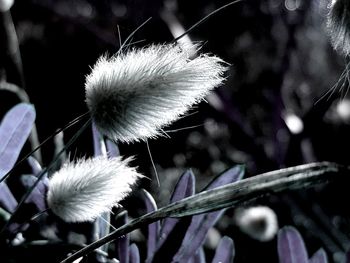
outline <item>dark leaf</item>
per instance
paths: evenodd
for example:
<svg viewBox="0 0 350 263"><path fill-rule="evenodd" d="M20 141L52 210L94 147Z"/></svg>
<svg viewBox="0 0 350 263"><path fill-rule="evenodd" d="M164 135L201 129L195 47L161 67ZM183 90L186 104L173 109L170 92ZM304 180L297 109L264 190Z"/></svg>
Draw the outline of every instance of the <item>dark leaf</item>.
<svg viewBox="0 0 350 263"><path fill-rule="evenodd" d="M147 250L147 258L153 257L152 256L154 252L155 252L159 233L160 225L159 221L153 223L148 225L148 229ZM144 200L146 206L146 210L148 214L149 213L157 210L157 206L155 201L151 195L150 193L143 189L144 197L143 201Z"/></svg>
<svg viewBox="0 0 350 263"><path fill-rule="evenodd" d="M186 197L193 195L195 192L195 178L192 171L191 170L187 170L180 178L175 187L170 202L171 203L181 200ZM160 247L166 239L168 235L172 230L178 221L180 219L169 218L165 218L167 219L164 219L162 227L160 233L159 240L157 246Z"/></svg>
<svg viewBox="0 0 350 263"><path fill-rule="evenodd" d="M173 260L176 262L185 262L189 260L200 246L204 243L208 230L212 227L223 214L226 210L222 209L215 212L193 216L191 224L185 236L183 243ZM205 190L210 190L228 184L235 182L239 180L243 177L244 171L243 166L235 166L222 174L212 181Z"/></svg>
<svg viewBox="0 0 350 263"><path fill-rule="evenodd" d="M191 217L185 217L178 221L173 228L173 229L168 235L165 242L163 242L161 248L160 246L154 254L153 258L148 258L145 263L154 262L154 263L161 262L171 262L172 259L177 252L182 243L187 230L191 222Z"/></svg>
<svg viewBox="0 0 350 263"><path fill-rule="evenodd" d="M11 109L5 116L2 121L0 128L0 180L13 168L22 148L28 137L30 133L33 126L36 114L33 106L29 104L21 103Z"/></svg>
<svg viewBox="0 0 350 263"><path fill-rule="evenodd" d="M300 234L293 226L287 226L278 231L278 254L280 263L308 263L308 257L305 245L303 240Z"/></svg>
<svg viewBox="0 0 350 263"><path fill-rule="evenodd" d="M216 250L212 263L216 263L220 262L225 263L229 263L233 262L233 260L235 253L234 243L232 239L228 237L224 236L220 241L220 242Z"/></svg>
<svg viewBox="0 0 350 263"><path fill-rule="evenodd" d="M132 243L129 249L129 257L130 261L128 262L133 263L140 263L140 257L139 250L136 244Z"/></svg>
<svg viewBox="0 0 350 263"><path fill-rule="evenodd" d="M320 249L310 258L309 263L328 263L328 260L327 255L324 249L320 248L322 249Z"/></svg>

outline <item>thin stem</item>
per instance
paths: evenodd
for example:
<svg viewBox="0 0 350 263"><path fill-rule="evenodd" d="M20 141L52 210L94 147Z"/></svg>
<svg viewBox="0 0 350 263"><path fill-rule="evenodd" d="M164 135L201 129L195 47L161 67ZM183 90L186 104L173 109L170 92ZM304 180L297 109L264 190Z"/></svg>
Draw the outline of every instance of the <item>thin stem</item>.
<svg viewBox="0 0 350 263"><path fill-rule="evenodd" d="M203 23L212 16L216 14L222 10L232 5L240 2L244 0L236 0L224 5L210 13L208 15L201 19L193 25L187 30L182 34L174 39L173 42L176 42L183 37L191 32L197 27Z"/></svg>
<svg viewBox="0 0 350 263"><path fill-rule="evenodd" d="M7 57L12 64L13 65L2 65L8 72L9 68L7 67L13 67L16 75L15 78L20 80L18 84L24 88L25 83L24 80L23 69L19 46L17 35L15 29L10 11L6 11L4 12L0 12L0 38L2 43L5 43L4 49L0 52L6 52L2 55L5 60L0 62L5 64L4 61L8 61Z"/></svg>
<svg viewBox="0 0 350 263"><path fill-rule="evenodd" d="M122 52L123 49L129 40L135 35L138 30L139 30L147 23L151 20L151 17L150 17L139 26L128 36L120 47L117 53L117 54L121 52Z"/></svg>
<svg viewBox="0 0 350 263"><path fill-rule="evenodd" d="M146 140L146 144L149 156L150 156L150 161L151 159L152 166L154 170L158 185L158 187L160 187L160 183L158 174L154 163L152 155L150 149L149 145L148 140Z"/></svg>

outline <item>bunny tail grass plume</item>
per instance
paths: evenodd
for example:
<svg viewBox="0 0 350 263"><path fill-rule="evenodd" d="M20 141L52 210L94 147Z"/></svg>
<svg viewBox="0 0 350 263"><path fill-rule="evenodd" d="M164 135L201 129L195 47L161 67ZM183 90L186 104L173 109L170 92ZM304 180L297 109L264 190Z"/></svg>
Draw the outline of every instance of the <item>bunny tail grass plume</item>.
<svg viewBox="0 0 350 263"><path fill-rule="evenodd" d="M274 211L268 207L264 206L255 206L257 207L243 208L237 209L235 212L235 222L242 232L246 233L248 235L252 238L263 242L272 240L277 233L278 229L278 224L277 217Z"/></svg>
<svg viewBox="0 0 350 263"><path fill-rule="evenodd" d="M75 163L67 163L51 177L49 184L49 189L47 195L47 199L48 207L58 216L66 222L76 222L91 221L100 215L104 212L108 211L115 205L124 198L132 191L132 187L136 182L138 178L142 177L135 169L127 166L129 160L123 160L119 157L109 159L105 157L92 158L94 159L80 160Z"/></svg>
<svg viewBox="0 0 350 263"><path fill-rule="evenodd" d="M200 101L215 87L220 85L224 79L223 74L226 69L223 60L215 56L203 54L191 60L190 58L193 48L198 49L198 45L185 47L180 47L174 44L154 45L141 49L133 49L109 58L103 56L99 59L86 79L86 101L93 119L101 133L116 141L129 142L137 141L158 136L162 127L174 121L188 110L190 106Z"/></svg>
<svg viewBox="0 0 350 263"><path fill-rule="evenodd" d="M347 56L350 54L350 0L332 0L332 3L330 4L330 8L327 21L327 24L331 39L333 47L339 52Z"/></svg>

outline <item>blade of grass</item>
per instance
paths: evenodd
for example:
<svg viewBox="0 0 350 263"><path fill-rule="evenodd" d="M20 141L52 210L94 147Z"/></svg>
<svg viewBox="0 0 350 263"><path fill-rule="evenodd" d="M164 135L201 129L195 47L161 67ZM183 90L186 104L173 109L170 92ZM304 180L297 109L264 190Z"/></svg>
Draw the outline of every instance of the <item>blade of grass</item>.
<svg viewBox="0 0 350 263"><path fill-rule="evenodd" d="M218 210L224 208L240 204L244 202L250 201L267 194L280 192L284 190L297 189L303 187L310 187L317 183L326 182L332 179L344 177L343 171L349 176L349 168L333 163L325 162L302 165L283 169L262 174L214 189L205 191L177 202L173 203L158 210L145 215L133 220L128 224L121 227L111 233L107 236L83 248L61 262L66 263L72 262L80 257L93 251L103 245L144 225L149 224L166 217L181 217L194 215Z"/></svg>

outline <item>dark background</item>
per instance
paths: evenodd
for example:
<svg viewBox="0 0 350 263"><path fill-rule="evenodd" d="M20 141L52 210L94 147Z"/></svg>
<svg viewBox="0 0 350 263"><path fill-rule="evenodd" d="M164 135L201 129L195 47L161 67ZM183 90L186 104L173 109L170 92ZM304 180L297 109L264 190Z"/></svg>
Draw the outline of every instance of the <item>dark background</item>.
<svg viewBox="0 0 350 263"><path fill-rule="evenodd" d="M202 51L218 55L231 65L225 85L217 89L213 95L208 97L209 103L202 103L190 111L191 115L178 121L167 129L175 129L196 125L201 127L171 133L171 139L165 138L150 141L150 146L162 186L157 188L154 178L151 185L144 184L153 192L161 207L166 203L175 181L186 168L192 168L196 174L199 191L216 175L235 164L246 164L247 177L260 173L289 166L325 160L348 165L350 109L347 93L348 83L343 79L336 85L333 93L319 99L336 84L345 66L345 59L336 54L330 45L326 29L327 1L273 0L246 0L226 8L193 30L189 35L192 41L203 43ZM218 1L153 0L94 0L65 1L41 0L17 0L11 11L19 40L25 79L25 88L37 112L37 129L41 141L74 118L87 111L84 101L84 80L97 58L104 53L115 54L123 40L148 18L153 18L134 35L135 46L143 46L152 43L168 43L174 39L167 19L172 15L186 29L228 1ZM321 245L325 248L329 257L337 262L342 258L350 243L348 197L347 185L332 184L259 199L257 203L267 205L276 211L280 226L294 225L301 231L311 256ZM275 262L277 258L276 240L265 243L258 242L241 233L233 223L234 210L232 208L217 226L219 233L231 236L235 240L236 252L236 262L251 262L263 258L265 262ZM154 176L145 142L128 145L120 145L121 155L136 155L135 163L144 174L150 177ZM92 152L91 134L89 130L70 150L72 156L90 156ZM296 134L286 124L290 115L298 116L303 125L302 131ZM12 95L2 91L0 96L2 113L16 103ZM51 141L42 148L43 163L48 164L54 154L54 145ZM18 79L9 72L7 81L20 84ZM65 131L65 139L69 138L76 132L75 128ZM213 253L208 246L208 258Z"/></svg>

